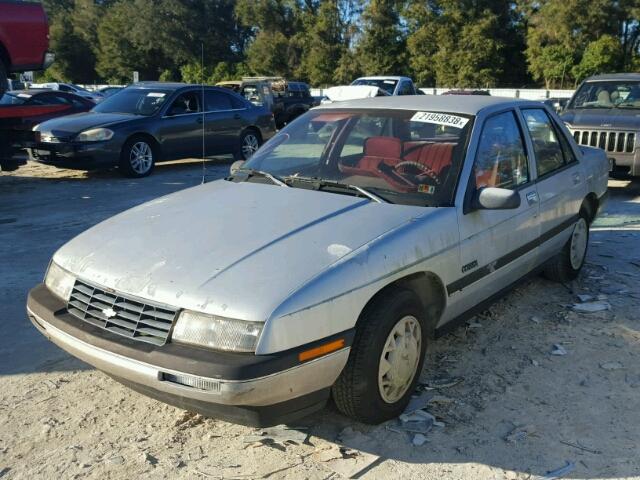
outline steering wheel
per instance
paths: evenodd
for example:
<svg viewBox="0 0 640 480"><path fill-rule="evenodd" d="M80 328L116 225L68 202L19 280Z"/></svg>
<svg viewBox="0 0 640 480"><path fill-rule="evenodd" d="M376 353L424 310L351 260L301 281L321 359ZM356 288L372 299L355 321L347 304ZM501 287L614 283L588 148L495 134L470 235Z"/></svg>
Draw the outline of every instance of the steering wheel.
<svg viewBox="0 0 640 480"><path fill-rule="evenodd" d="M435 171L429 166L425 164L413 161L406 160L398 163L394 166L394 171L406 178L408 177L415 177L415 184L425 184L439 186L441 182L439 177Z"/></svg>

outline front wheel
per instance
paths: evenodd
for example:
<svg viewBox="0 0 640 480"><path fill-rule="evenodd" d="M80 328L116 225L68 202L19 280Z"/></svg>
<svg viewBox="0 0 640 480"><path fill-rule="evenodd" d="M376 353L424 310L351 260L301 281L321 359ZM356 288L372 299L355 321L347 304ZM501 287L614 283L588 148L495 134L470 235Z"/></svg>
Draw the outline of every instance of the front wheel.
<svg viewBox="0 0 640 480"><path fill-rule="evenodd" d="M414 391L424 360L426 348L426 327L422 305L414 293L408 290L396 290L380 297L369 306L358 323L356 335L347 364L332 389L333 398L337 407L342 413L365 423L377 424L398 416L404 411Z"/></svg>
<svg viewBox="0 0 640 480"><path fill-rule="evenodd" d="M151 174L155 166L156 154L154 147L148 139L141 137L134 137L126 142L121 151L120 166L121 172L126 176L138 178L147 176Z"/></svg>
<svg viewBox="0 0 640 480"><path fill-rule="evenodd" d="M240 140L241 144L241 148L240 152L242 160L247 160L257 151L261 144L260 136L253 130L246 130L242 135Z"/></svg>
<svg viewBox="0 0 640 480"><path fill-rule="evenodd" d="M560 253L559 253L550 260L543 273L546 278L563 283L575 279L579 274L585 260L588 246L589 232L589 224L587 214L583 211L581 211L578 219L574 225L571 236Z"/></svg>

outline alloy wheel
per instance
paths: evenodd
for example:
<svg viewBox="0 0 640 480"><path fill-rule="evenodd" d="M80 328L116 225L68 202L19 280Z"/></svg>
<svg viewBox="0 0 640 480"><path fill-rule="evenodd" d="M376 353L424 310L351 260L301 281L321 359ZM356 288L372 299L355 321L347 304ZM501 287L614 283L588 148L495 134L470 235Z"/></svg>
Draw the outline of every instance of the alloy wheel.
<svg viewBox="0 0 640 480"><path fill-rule="evenodd" d="M129 160L132 170L139 175L144 175L150 170L153 164L153 152L149 144L143 141L138 141L132 145L129 156Z"/></svg>
<svg viewBox="0 0 640 480"><path fill-rule="evenodd" d="M248 133L243 137L242 148L242 153L245 160L249 159L259 148L259 141L256 135L252 133Z"/></svg>

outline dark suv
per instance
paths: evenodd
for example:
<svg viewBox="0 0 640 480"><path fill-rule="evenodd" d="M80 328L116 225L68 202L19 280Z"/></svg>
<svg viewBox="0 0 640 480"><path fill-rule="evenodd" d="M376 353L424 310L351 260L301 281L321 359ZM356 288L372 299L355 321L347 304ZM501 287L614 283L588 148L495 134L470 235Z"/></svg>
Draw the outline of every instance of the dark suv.
<svg viewBox="0 0 640 480"><path fill-rule="evenodd" d="M640 159L637 147L640 130L640 74L633 73L600 75L587 78L579 87L574 94L561 117L573 135L577 143L603 149L607 154L612 172L625 173L640 177Z"/></svg>

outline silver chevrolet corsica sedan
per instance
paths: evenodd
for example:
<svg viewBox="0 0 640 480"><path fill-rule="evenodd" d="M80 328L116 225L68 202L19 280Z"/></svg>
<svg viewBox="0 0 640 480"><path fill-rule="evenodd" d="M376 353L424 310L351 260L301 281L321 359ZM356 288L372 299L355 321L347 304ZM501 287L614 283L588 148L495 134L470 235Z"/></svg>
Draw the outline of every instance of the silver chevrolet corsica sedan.
<svg viewBox="0 0 640 480"><path fill-rule="evenodd" d="M139 392L178 407L243 424L262 426L294 420L322 407L331 395L340 412L364 422L378 423L402 413L414 391L429 343L440 333L481 309L522 277L537 270L554 280L566 281L577 276L585 259L590 225L606 200L608 164L604 151L577 145L557 116L541 103L477 96L410 96L361 100L314 108L278 133L247 162L233 164L230 177L162 197L115 216L77 236L54 254L44 281L29 293L27 309L31 321L52 342Z"/></svg>

